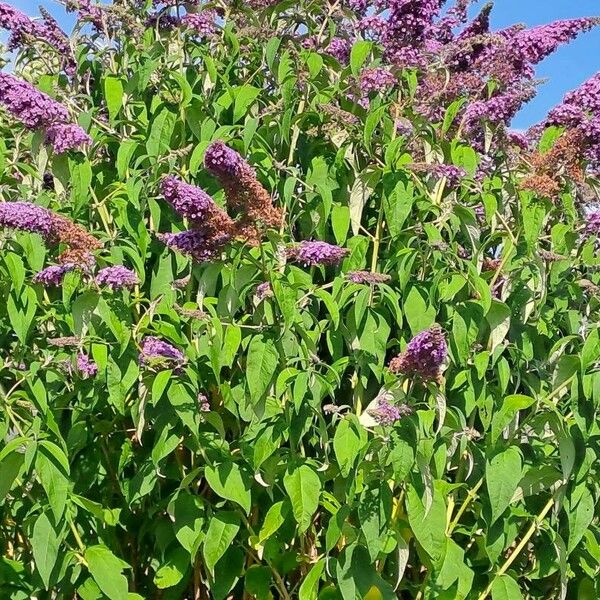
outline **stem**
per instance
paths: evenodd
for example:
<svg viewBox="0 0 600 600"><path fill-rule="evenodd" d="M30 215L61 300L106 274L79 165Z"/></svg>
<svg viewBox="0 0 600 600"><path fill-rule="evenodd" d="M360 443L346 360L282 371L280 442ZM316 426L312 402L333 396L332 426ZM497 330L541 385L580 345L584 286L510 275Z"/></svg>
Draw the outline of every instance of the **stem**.
<svg viewBox="0 0 600 600"><path fill-rule="evenodd" d="M471 502L476 496L479 489L483 485L484 478L481 478L475 485L468 493L465 500L459 509L454 519L450 523L447 528L447 535L450 536L464 513ZM451 519L448 517L448 521ZM449 512L449 517L451 513Z"/></svg>
<svg viewBox="0 0 600 600"><path fill-rule="evenodd" d="M527 544L530 539L534 534L543 520L554 504L554 496L547 503L536 517L520 542L498 571L494 576L486 588L478 598L478 600L485 600L490 593L495 580L506 572Z"/></svg>
<svg viewBox="0 0 600 600"><path fill-rule="evenodd" d="M70 528L76 541L78 547L82 554L82 556L85 552L85 547L77 530L71 519L68 520Z"/></svg>

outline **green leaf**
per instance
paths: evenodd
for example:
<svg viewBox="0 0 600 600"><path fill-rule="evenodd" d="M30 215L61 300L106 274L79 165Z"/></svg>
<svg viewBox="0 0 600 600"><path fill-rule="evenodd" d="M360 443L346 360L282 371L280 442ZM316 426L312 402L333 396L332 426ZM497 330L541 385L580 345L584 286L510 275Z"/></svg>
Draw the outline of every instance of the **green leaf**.
<svg viewBox="0 0 600 600"><path fill-rule="evenodd" d="M491 438L492 442L497 441L505 427L507 427L519 411L530 407L536 401L532 398L524 395L509 395L504 400L499 410L493 415L492 419Z"/></svg>
<svg viewBox="0 0 600 600"><path fill-rule="evenodd" d="M0 503L4 501L12 486L19 474L23 465L25 458L24 454L17 452L10 452L0 462Z"/></svg>
<svg viewBox="0 0 600 600"><path fill-rule="evenodd" d="M35 466L37 474L48 497L49 503L55 518L56 522L60 521L66 506L68 487L68 471L65 467L66 458L61 450L53 444L45 441L44 445L40 444L36 456Z"/></svg>
<svg viewBox="0 0 600 600"><path fill-rule="evenodd" d="M204 522L204 512L201 499L197 496L192 495L186 492L181 492L177 497L170 510L173 516L173 525L175 532L175 536L185 550L194 558L203 536L202 529Z"/></svg>
<svg viewBox="0 0 600 600"><path fill-rule="evenodd" d="M368 440L366 431L360 423L355 415L349 415L339 422L334 436L333 445L334 450L340 469L342 475L347 478L361 451L366 445Z"/></svg>
<svg viewBox="0 0 600 600"><path fill-rule="evenodd" d="M492 600L522 600L523 597L518 584L513 578L505 574L498 577L496 577L491 588Z"/></svg>
<svg viewBox="0 0 600 600"><path fill-rule="evenodd" d="M251 502L250 482L247 475L241 470L238 464L231 461L221 463L217 466L207 466L205 470L205 476L210 486L214 492L223 498L230 500L239 504L245 511L247 515L250 512Z"/></svg>
<svg viewBox="0 0 600 600"><path fill-rule="evenodd" d="M268 600L273 597L269 593L272 581L271 569L267 566L252 565L246 572L244 582L246 591L258 600Z"/></svg>
<svg viewBox="0 0 600 600"><path fill-rule="evenodd" d="M505 304L496 300L492 300L492 304L486 316L486 319L490 328L490 334L487 349L492 353L504 340L510 328L510 320L511 312L509 307Z"/></svg>
<svg viewBox="0 0 600 600"><path fill-rule="evenodd" d="M271 506L268 510L258 536L259 543L263 544L268 539L279 529L284 522L289 510L289 504L285 501L279 501Z"/></svg>
<svg viewBox="0 0 600 600"><path fill-rule="evenodd" d="M182 548L176 548L168 554L166 562L157 571L153 580L158 589L165 589L177 585L184 577L190 566L190 555Z"/></svg>
<svg viewBox="0 0 600 600"><path fill-rule="evenodd" d="M404 312L412 332L413 336L432 325L435 319L435 307L429 306L423 292L419 290L416 286L412 286L404 302Z"/></svg>
<svg viewBox="0 0 600 600"><path fill-rule="evenodd" d="M511 446L496 455L486 463L486 483L491 510L491 517L489 524L493 524L502 514L509 505L512 498L522 477L522 459L521 454L517 447Z"/></svg>
<svg viewBox="0 0 600 600"><path fill-rule="evenodd" d="M113 121L121 108L123 101L123 86L121 80L115 76L109 75L104 79L104 93L110 120Z"/></svg>
<svg viewBox="0 0 600 600"><path fill-rule="evenodd" d="M319 589L319 582L325 568L325 559L321 558L318 562L314 564L302 583L299 589L299 600L316 600Z"/></svg>
<svg viewBox="0 0 600 600"><path fill-rule="evenodd" d="M124 568L128 568L128 564L118 558L105 545L96 545L87 548L84 555L90 573L101 591L111 600L127 600L128 596L128 585L127 580L122 573Z"/></svg>
<svg viewBox="0 0 600 600"><path fill-rule="evenodd" d="M235 98L234 103L233 122L235 123L241 119L247 112L250 107L261 93L260 89L250 85L246 84L234 89L233 93Z"/></svg>
<svg viewBox="0 0 600 600"><path fill-rule="evenodd" d="M175 126L176 116L167 109L163 108L156 118L153 120L146 144L147 153L151 158L155 158L169 150L171 137Z"/></svg>
<svg viewBox="0 0 600 600"><path fill-rule="evenodd" d="M272 380L277 368L279 357L273 340L263 335L256 335L251 340L248 349L248 354L246 370L246 379L252 402L255 404L260 400L267 390Z"/></svg>
<svg viewBox="0 0 600 600"><path fill-rule="evenodd" d="M302 533L308 529L312 521L312 518L318 507L321 489L321 482L317 473L308 465L304 464L287 472L284 478L284 487L291 501L293 514L299 525L298 532Z"/></svg>
<svg viewBox="0 0 600 600"><path fill-rule="evenodd" d="M416 539L435 564L441 564L445 556L447 539L445 534L446 528L446 507L444 497L439 482L435 482L432 500L430 509L427 511L421 495L413 485L407 486L406 505L409 523Z"/></svg>
<svg viewBox="0 0 600 600"><path fill-rule="evenodd" d="M222 511L213 516L210 522L203 548L203 555L206 567L210 573L214 573L214 568L216 564L232 543L236 536L240 528L240 524L239 517L236 513L228 511Z"/></svg>
<svg viewBox="0 0 600 600"><path fill-rule="evenodd" d="M567 553L570 554L579 543L588 528L594 517L595 503L592 495L585 483L582 483L577 486L569 496L565 508L567 514L569 529L569 534L567 542Z"/></svg>
<svg viewBox="0 0 600 600"><path fill-rule="evenodd" d="M34 525L31 541L34 560L38 571L44 584L46 590L49 590L50 584L50 577L57 560L59 547L59 537L58 533L45 513L41 513Z"/></svg>
<svg viewBox="0 0 600 600"><path fill-rule="evenodd" d="M369 41L362 40L356 42L351 49L350 62L351 71L353 75L358 75L364 63L372 48L372 43Z"/></svg>
<svg viewBox="0 0 600 600"><path fill-rule="evenodd" d="M130 162L133 155L138 146L138 143L132 140L124 140L120 145L117 154L117 171L119 179L124 180L127 175Z"/></svg>

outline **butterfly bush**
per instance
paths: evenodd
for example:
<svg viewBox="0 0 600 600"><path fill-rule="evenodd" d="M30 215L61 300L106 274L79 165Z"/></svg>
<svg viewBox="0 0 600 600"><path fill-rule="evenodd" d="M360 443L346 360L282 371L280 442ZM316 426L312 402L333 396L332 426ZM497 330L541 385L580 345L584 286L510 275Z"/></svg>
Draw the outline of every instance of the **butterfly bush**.
<svg viewBox="0 0 600 600"><path fill-rule="evenodd" d="M600 598L598 423L600 340L599 184L600 158L600 74L591 77L525 131L514 129L514 116L543 88L536 65L578 37L583 45L599 22L593 15L529 27L519 24L498 28L493 4L466 0L350 0L339 2L126 0L115 2L66 0L68 33L42 7L36 16L0 2L0 25L8 46L0 67L0 435L0 598L344 600L555 598Z"/></svg>

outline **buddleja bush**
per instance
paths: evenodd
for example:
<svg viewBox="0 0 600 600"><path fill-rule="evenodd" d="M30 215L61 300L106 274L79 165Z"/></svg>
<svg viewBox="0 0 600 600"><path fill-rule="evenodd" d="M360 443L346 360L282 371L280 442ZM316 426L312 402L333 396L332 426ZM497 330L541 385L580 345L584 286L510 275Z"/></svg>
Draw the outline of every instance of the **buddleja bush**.
<svg viewBox="0 0 600 600"><path fill-rule="evenodd" d="M0 239L0 518L1 528L0 597L126 600L160 598L440 599L599 598L600 556L597 405L600 400L597 248L600 214L593 207L599 157L600 75L573 92L527 135L509 131L507 122L535 92L534 65L562 44L597 24L593 18L564 21L528 30L518 26L490 33L488 5L469 21L466 1L442 9L438 0L213 3L93 5L84 0L67 4L77 23L68 38L48 14L34 20L0 3L0 24L9 31L7 63L0 77L1 128Z"/></svg>

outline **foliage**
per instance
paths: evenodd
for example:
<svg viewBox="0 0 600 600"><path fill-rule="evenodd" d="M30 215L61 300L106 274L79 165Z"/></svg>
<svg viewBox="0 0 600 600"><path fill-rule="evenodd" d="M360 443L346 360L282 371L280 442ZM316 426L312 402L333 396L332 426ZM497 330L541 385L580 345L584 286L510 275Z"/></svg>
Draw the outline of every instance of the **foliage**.
<svg viewBox="0 0 600 600"><path fill-rule="evenodd" d="M584 207L594 196L592 127L597 105L578 102L586 114L564 109L524 139L505 125L533 89L531 64L593 23L570 23L555 30L488 32L486 8L461 37L464 1L436 20L436 2L380 2L380 21L362 3L284 2L225 5L183 7L72 3L79 20L68 42L49 17L33 22L0 4L0 24L11 29L12 65L1 80L0 327L0 596L12 599L323 598L599 598L600 556L597 405L600 399L597 241L600 219L585 216ZM13 75L48 95L14 84ZM398 48L398 21L407 37Z"/></svg>

